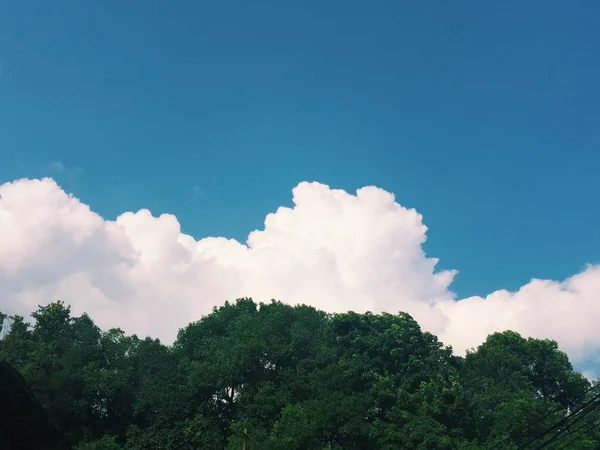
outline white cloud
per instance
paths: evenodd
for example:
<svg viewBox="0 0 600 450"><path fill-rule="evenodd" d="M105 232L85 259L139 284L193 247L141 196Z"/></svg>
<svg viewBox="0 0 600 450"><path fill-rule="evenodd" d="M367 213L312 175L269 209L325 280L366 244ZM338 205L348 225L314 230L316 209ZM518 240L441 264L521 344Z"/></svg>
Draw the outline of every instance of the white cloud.
<svg viewBox="0 0 600 450"><path fill-rule="evenodd" d="M593 370L584 370L582 373L583 376L589 380L587 381L593 382L598 380L598 378L597 373Z"/></svg>
<svg viewBox="0 0 600 450"><path fill-rule="evenodd" d="M65 165L62 161L57 160L48 165L47 170L56 174L62 178L66 177L72 180L74 180L78 177L84 174L84 168L77 166L69 166Z"/></svg>
<svg viewBox="0 0 600 450"><path fill-rule="evenodd" d="M246 295L265 302L273 297L292 304L306 303L328 311L408 311L426 328L461 352L480 343L488 333L512 328L527 336L554 338L577 360L600 346L600 330L595 325L600 319L600 266L592 266L564 281L533 280L517 292L497 291L484 298L475 297L457 301L450 289L456 271L435 271L437 259L426 256L422 249L427 229L416 211L399 206L393 195L375 187L363 187L354 195L316 183L300 183L293 191L294 208L281 208L266 217L264 230L250 232L246 244L214 236L197 241L181 232L177 219L170 214L154 218L148 210L124 213L114 221L104 220L79 200L66 194L52 179L20 180L0 186L0 310L27 315L39 305L59 298L72 305L74 313L88 312L102 328L118 326L128 331L172 341L178 328L210 311L214 305Z"/></svg>
<svg viewBox="0 0 600 450"><path fill-rule="evenodd" d="M205 195L205 191L204 190L201 186L197 185L194 185L192 188L192 192L194 197L196 198L198 197L202 197Z"/></svg>
<svg viewBox="0 0 600 450"><path fill-rule="evenodd" d="M65 168L64 164L60 161L53 161L49 166L50 169L54 171L59 172L63 171Z"/></svg>

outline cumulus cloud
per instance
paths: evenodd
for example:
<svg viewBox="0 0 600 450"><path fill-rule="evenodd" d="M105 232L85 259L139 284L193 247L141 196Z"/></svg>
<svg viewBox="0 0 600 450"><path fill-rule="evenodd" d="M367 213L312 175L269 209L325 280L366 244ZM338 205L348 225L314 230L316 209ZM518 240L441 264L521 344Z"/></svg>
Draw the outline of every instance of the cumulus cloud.
<svg viewBox="0 0 600 450"><path fill-rule="evenodd" d="M50 169L57 172L63 171L65 168L64 164L60 161L57 160L57 161L52 162L49 166Z"/></svg>
<svg viewBox="0 0 600 450"><path fill-rule="evenodd" d="M421 325L461 352L482 342L490 332L513 329L527 336L555 338L574 358L581 358L600 345L600 333L595 326L600 316L600 266L592 266L564 281L533 280L517 292L497 291L484 298L476 297L458 300L449 288L457 271L436 270L437 259L427 256L422 249L427 230L420 214L397 203L393 195L377 187L365 187L352 194L317 183L301 183L293 189L293 208L282 207L265 218L264 229L250 232L246 244L216 236L197 240L181 233L180 224L174 215L153 216L148 210L126 212L113 221L104 219L62 189L50 178L38 180L22 179L0 186L0 310L27 315L40 305L59 298L72 305L74 313L88 312L102 328L118 326L132 333L156 336L171 343L179 327L199 318L227 300L248 296L263 302L275 298L292 304L305 303L327 311L405 311L413 315Z"/></svg>
<svg viewBox="0 0 600 450"><path fill-rule="evenodd" d="M77 166L68 166L60 160L55 160L47 166L48 170L62 177L63 178L67 178L73 180L80 176L84 174L84 168Z"/></svg>

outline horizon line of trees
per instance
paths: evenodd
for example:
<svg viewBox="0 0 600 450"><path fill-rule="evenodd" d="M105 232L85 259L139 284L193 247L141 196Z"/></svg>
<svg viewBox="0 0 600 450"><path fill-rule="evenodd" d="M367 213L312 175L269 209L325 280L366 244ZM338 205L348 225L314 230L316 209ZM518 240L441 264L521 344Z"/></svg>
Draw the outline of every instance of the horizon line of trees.
<svg viewBox="0 0 600 450"><path fill-rule="evenodd" d="M37 309L32 326L19 316L12 317L11 326L0 341L0 359L6 360L22 374L72 449L80 450L156 450L239 449L246 438L248 450L340 450L377 449L453 450L563 448L579 450L600 448L600 434L595 425L600 417L595 408L582 419L588 428L566 434L572 442L562 438L551 443L543 432L593 400L590 382L574 369L555 341L525 338L512 331L493 334L463 357L455 355L432 334L423 332L411 315L358 313L328 314L306 305L292 306L275 301L264 304L246 298L214 308L213 312L180 330L174 345L166 346L156 339L128 335L119 329L100 330L86 314L73 318L69 307L59 301Z"/></svg>

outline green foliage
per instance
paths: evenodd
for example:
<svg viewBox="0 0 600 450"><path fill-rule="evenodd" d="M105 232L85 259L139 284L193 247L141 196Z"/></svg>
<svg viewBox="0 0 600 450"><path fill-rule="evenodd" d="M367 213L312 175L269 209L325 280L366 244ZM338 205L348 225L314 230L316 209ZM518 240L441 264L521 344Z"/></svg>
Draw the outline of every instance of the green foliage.
<svg viewBox="0 0 600 450"><path fill-rule="evenodd" d="M74 450L121 450L121 446L116 443L114 436L105 435L101 438L93 441L80 443L74 447Z"/></svg>
<svg viewBox="0 0 600 450"><path fill-rule="evenodd" d="M168 347L153 339L126 335L121 329L100 330L87 315L75 317L61 301L38 309L31 327L20 317L11 317L11 330L0 342L0 356L20 371L74 450L152 450L239 449L246 438L249 450L312 450L335 449L480 450L488 448L517 449L589 399L589 382L573 369L567 357L552 340L526 339L514 332L495 333L464 358L456 356L434 336L423 331L409 314L327 314L306 306L294 307L277 302L258 304L247 298L226 304L181 330L174 345ZM596 448L600 442L600 434L591 426L568 446L576 450ZM595 411L583 424L592 424L600 418Z"/></svg>

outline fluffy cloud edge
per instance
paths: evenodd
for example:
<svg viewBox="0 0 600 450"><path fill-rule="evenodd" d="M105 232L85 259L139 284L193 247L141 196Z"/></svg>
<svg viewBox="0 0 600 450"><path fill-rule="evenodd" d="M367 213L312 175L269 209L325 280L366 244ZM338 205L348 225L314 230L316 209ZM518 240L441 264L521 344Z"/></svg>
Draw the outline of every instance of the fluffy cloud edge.
<svg viewBox="0 0 600 450"><path fill-rule="evenodd" d="M51 178L18 180L0 185L0 310L26 315L47 302L61 299L72 305L74 313L87 312L101 327L120 327L141 335L152 335L171 343L178 329L226 301L247 296L263 302L274 298L292 304L305 303L329 312L357 311L388 312L408 311L425 328L460 353L481 343L490 332L512 329L526 336L555 339L574 360L585 360L600 346L600 331L594 325L600 318L600 265L592 265L563 281L533 279L514 293L502 289L483 297L457 298L450 288L457 270L436 271L437 259L427 256L423 250L427 229L419 212L399 205L394 195L374 186L363 187L353 194L318 183L300 182L293 190L293 208L281 207L266 216L263 230L251 231L245 243L220 237L194 238L182 233L177 217L167 214L156 217L147 210L123 213L114 220L106 220L62 188Z"/></svg>

